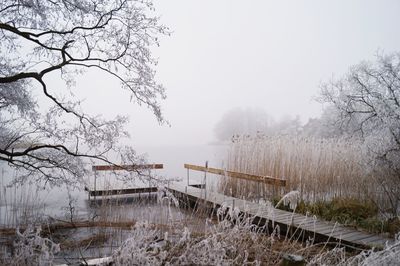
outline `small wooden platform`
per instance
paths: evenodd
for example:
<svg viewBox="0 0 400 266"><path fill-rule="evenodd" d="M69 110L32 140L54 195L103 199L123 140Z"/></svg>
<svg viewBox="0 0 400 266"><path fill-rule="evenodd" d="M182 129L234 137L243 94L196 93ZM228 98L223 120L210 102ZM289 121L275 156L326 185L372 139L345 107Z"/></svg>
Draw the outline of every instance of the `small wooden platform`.
<svg viewBox="0 0 400 266"><path fill-rule="evenodd" d="M163 164L143 164L141 165L96 165L92 166L92 170L95 171L131 171L149 169L163 169Z"/></svg>
<svg viewBox="0 0 400 266"><path fill-rule="evenodd" d="M131 188L116 189L98 190L91 190L85 186L84 190L88 192L89 198L99 196L99 197L106 196L126 195L131 194L137 194L146 193L157 192L159 188L155 187L151 187ZM191 184L190 187L196 187L194 188L204 189L204 184Z"/></svg>
<svg viewBox="0 0 400 266"><path fill-rule="evenodd" d="M340 243L352 247L383 248L386 242L391 243L394 241L380 235L372 234L337 224L320 220L310 217L273 208L269 208L264 205L224 195L216 192L208 191L204 189L189 186L179 183L173 183L167 188L179 198L190 199L194 201L203 201L209 204L215 208L225 205L239 209L241 213L254 216L259 223L269 223L272 225L279 225L281 232L289 232L293 235L306 237L310 236L317 241L324 241Z"/></svg>
<svg viewBox="0 0 400 266"><path fill-rule="evenodd" d="M87 191L88 191L90 197L103 196L123 195L128 194L137 194L142 193L157 192L157 187L145 187L143 188L133 188L121 189L101 190L90 190L87 188L84 189Z"/></svg>

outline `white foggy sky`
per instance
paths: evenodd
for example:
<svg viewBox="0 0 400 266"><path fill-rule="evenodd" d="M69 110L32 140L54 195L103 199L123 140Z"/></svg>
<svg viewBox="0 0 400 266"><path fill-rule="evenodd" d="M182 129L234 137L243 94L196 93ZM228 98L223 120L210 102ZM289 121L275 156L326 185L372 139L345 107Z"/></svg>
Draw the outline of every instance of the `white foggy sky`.
<svg viewBox="0 0 400 266"><path fill-rule="evenodd" d="M154 55L160 60L157 69L157 80L167 88L167 100L161 103L165 117L170 121L171 127L159 125L149 109L134 107L126 97L127 93L118 89L119 83L89 74L77 80L77 88L84 86L88 88L85 93L90 111L97 113L104 112L109 114L130 114L131 122L127 130L131 133L133 144L143 146L205 144L214 140L214 127L225 112L235 107L252 107L261 108L277 119L285 115L300 115L303 121L319 115L322 106L312 99L318 94L320 82L329 80L333 76L340 77L351 66L363 60L373 59L378 51L388 53L400 50L400 1L351 1L347 0L337 1L232 1L199 1L155 0L156 13L160 14L162 23L170 27L173 32L171 36L162 38L161 47L154 50Z"/></svg>

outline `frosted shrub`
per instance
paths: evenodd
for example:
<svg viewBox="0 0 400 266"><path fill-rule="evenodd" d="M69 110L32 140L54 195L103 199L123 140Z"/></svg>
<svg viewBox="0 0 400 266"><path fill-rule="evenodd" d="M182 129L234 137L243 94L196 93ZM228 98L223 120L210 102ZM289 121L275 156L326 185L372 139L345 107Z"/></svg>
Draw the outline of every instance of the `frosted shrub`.
<svg viewBox="0 0 400 266"><path fill-rule="evenodd" d="M158 187L157 196L157 200L160 204L161 203L166 200L167 201L170 203L171 201L174 205L174 206L178 208L179 206L179 201L167 188L163 187Z"/></svg>
<svg viewBox="0 0 400 266"><path fill-rule="evenodd" d="M286 207L288 204L291 210L295 210L300 199L300 192L298 191L290 191L290 192L284 195L279 201L276 205L275 208L277 208L282 202Z"/></svg>
<svg viewBox="0 0 400 266"><path fill-rule="evenodd" d="M376 251L372 250L363 252L356 256L351 258L346 261L346 265L374 266L391 265L399 265L400 261L400 239L398 236L396 240L392 245L387 245L385 249L381 251Z"/></svg>
<svg viewBox="0 0 400 266"><path fill-rule="evenodd" d="M308 265L323 265L358 266L368 266L399 265L400 259L400 240L398 237L395 242L391 244L386 246L383 250L377 251L373 249L366 251L364 251L357 255L352 257L346 257L346 253L344 248L335 248L326 252L318 254L319 255L313 257L309 262Z"/></svg>
<svg viewBox="0 0 400 266"><path fill-rule="evenodd" d="M276 253L271 252L274 241L273 237L260 234L256 226L252 224L252 218L241 217L236 210L226 206L222 206L217 212L219 218L217 223L214 223L210 220L206 220L206 231L202 233L191 232L188 228L185 228L169 239L165 233L162 238L161 230L155 228L147 224L136 225L132 232L132 236L114 253L113 258L116 265L226 265L259 265L263 262L268 261L272 264L278 261Z"/></svg>
<svg viewBox="0 0 400 266"><path fill-rule="evenodd" d="M176 265L259 265L261 260L257 254L267 253L263 252L270 247L270 238L266 238L268 243L262 240L258 233L252 230L253 226L250 219L246 219L240 220L237 210L224 206L218 211L220 219L216 225L208 221L207 231L203 237L192 237L186 228L179 242L170 250L170 263ZM251 259L249 258L250 250L253 250ZM253 252L255 250L262 251L259 253Z"/></svg>
<svg viewBox="0 0 400 266"><path fill-rule="evenodd" d="M12 258L11 265L53 265L54 255L60 251L60 247L49 239L40 236L41 228L39 227L35 229L30 225L22 234L18 228L16 232L17 238L14 243L14 254Z"/></svg>
<svg viewBox="0 0 400 266"><path fill-rule="evenodd" d="M160 243L162 239L159 238L160 230L152 228L149 224L145 223L137 223L131 233L131 237L127 239L121 247L114 253L113 258L115 265L160 265L165 259L167 255L166 251L162 250L163 248ZM167 242L167 239L162 240Z"/></svg>

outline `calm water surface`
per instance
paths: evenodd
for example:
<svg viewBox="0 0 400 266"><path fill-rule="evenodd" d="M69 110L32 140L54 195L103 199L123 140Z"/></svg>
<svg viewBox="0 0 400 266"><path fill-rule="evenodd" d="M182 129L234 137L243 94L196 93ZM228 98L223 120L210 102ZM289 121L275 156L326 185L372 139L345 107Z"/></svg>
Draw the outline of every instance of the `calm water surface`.
<svg viewBox="0 0 400 266"><path fill-rule="evenodd" d="M42 189L36 184L27 184L17 187L7 187L15 174L6 164L0 164L0 226L11 226L20 224L30 219L35 220L50 217L64 219L68 218L70 212L69 203L72 199L74 215L83 219L88 218L92 215L94 210L88 202L88 197L83 187L76 189L58 188L60 187ZM164 169L155 170L155 174L162 179L179 179L183 182L187 183L187 171L183 166L184 163L204 165L207 160L210 167L223 167L227 152L228 147L224 145L203 145L205 146L178 147L180 146L158 147L138 147L136 151L140 154L146 153L148 162L151 163L160 163L164 164ZM125 184L120 181L117 181L111 173L104 172L98 173L97 184L98 189L109 186L115 188L128 187L140 187L147 184L134 180L129 184ZM152 211L148 209L158 211L154 203L149 202L148 206L142 204L141 208L135 207L134 213L129 214L137 217L154 216ZM202 183L204 179L204 173L190 171L190 183ZM209 187L218 182L218 177L211 175L207 175L207 183ZM85 181L89 187L93 187L94 181L94 174L87 177ZM119 211L126 214L133 211L127 211L130 205L120 206ZM118 209L114 207L115 211Z"/></svg>

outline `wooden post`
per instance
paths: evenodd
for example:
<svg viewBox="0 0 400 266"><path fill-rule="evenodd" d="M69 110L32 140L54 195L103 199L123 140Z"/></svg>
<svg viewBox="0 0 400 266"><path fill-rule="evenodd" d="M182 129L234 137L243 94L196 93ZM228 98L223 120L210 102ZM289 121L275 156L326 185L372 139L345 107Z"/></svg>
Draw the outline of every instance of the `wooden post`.
<svg viewBox="0 0 400 266"><path fill-rule="evenodd" d="M190 171L188 167L187 169L187 186L191 185L189 183L189 171Z"/></svg>
<svg viewBox="0 0 400 266"><path fill-rule="evenodd" d="M151 194L150 190L151 184L151 180L149 176L149 190L148 195L150 199L150 194Z"/></svg>
<svg viewBox="0 0 400 266"><path fill-rule="evenodd" d="M204 186L205 200L207 197L207 188L206 184L207 178L207 171L206 172L205 170L204 175ZM207 170L208 166L208 161L205 162L205 167L206 169Z"/></svg>
<svg viewBox="0 0 400 266"><path fill-rule="evenodd" d="M94 193L95 191L94 196L94 201L96 201L96 190L97 176L97 172L98 171L94 170Z"/></svg>

